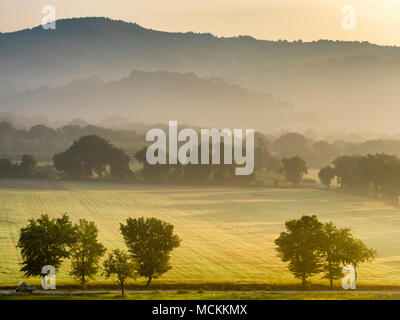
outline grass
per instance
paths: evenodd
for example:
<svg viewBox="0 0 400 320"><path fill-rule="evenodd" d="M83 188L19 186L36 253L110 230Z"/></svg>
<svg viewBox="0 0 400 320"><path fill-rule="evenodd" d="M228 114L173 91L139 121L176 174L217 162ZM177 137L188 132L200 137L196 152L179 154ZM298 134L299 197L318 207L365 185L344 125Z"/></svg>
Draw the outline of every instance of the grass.
<svg viewBox="0 0 400 320"><path fill-rule="evenodd" d="M55 217L67 212L75 223L80 217L95 221L99 229L100 241L109 249L124 248L118 225L129 217L152 216L174 223L176 232L182 239L181 247L174 251L172 257L173 269L153 283L160 283L245 283L294 284L298 283L276 255L273 242L284 229L284 222L289 219L299 218L303 214L315 214L323 221L332 221L338 225L348 227L369 246L378 251L378 258L373 263L361 265L358 274L359 283L367 285L400 285L400 210L375 200L336 192L315 189L214 187L166 186L142 186L102 183L25 180L0 180L0 286L15 285L24 277L19 271L20 256L16 246L19 228L27 223L28 218L36 218L45 213ZM57 274L57 285L72 284L67 260ZM29 279L28 283L39 284L39 280ZM313 282L328 283L314 277ZM99 276L96 281L109 283Z"/></svg>
<svg viewBox="0 0 400 320"><path fill-rule="evenodd" d="M400 294L390 293L349 293L345 292L341 293L277 293L255 292L220 292L216 293L210 292L199 292L191 291L183 293L177 292L164 292L157 291L149 293L129 293L124 296L116 293L103 293L65 294L12 294L4 295L0 294L0 300L400 300Z"/></svg>

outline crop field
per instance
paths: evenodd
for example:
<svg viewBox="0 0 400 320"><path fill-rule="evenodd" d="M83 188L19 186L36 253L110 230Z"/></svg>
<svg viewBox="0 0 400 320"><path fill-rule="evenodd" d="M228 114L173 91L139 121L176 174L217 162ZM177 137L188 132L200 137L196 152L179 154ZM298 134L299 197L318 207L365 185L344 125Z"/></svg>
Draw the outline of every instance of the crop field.
<svg viewBox="0 0 400 320"><path fill-rule="evenodd" d="M387 205L382 202L338 192L319 189L216 187L126 185L123 184L2 179L0 183L0 286L14 285L24 277L19 271L20 253L16 247L19 229L31 218L36 218L45 213L55 217L67 212L75 223L80 217L97 222L100 240L108 249L125 248L118 226L129 217L156 217L174 224L176 232L182 240L181 246L172 253L173 269L154 282L193 283L221 282L260 283L298 283L276 255L274 241L284 229L284 221L315 213L323 221L332 221L339 226L348 227L369 246L378 251L378 258L372 263L360 265L358 276L359 283L383 285L400 285L400 209ZM67 260L57 274L57 283L72 283ZM100 275L96 280L105 281ZM316 277L313 282L323 281Z"/></svg>

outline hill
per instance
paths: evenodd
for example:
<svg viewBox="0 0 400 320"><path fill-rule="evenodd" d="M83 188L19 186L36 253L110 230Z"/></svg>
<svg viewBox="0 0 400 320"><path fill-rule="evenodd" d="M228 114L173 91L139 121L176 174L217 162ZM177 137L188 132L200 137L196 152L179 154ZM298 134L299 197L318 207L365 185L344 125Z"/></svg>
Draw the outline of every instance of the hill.
<svg viewBox="0 0 400 320"><path fill-rule="evenodd" d="M128 77L114 81L104 81L97 78L91 78L87 80L76 80L56 88L42 87L6 97L0 99L0 110L31 116L45 115L50 118L62 118L67 119L72 116L91 120L96 122L116 115L137 121L142 121L150 123L162 122L167 125L168 120L177 120L181 122L193 122L197 125L224 126L263 126L269 122L273 124L269 117L275 114L282 114L290 109L292 105L277 100L266 93L249 91L237 85L233 85L217 79L204 79L192 74L133 71Z"/></svg>
<svg viewBox="0 0 400 320"><path fill-rule="evenodd" d="M162 32L144 28L136 24L102 18L76 18L57 21L57 30L43 30L41 26L11 33L0 34L0 96L5 96L41 86L61 86L76 78L100 77L106 80L125 78L129 71L137 69L146 71L193 72L205 78L220 78L253 91L264 91L278 99L292 103L297 109L305 113L297 120L295 115L289 122L291 126L331 129L336 128L365 128L392 131L397 130L397 105L400 98L399 84L400 60L400 48L379 46L364 42L346 42L322 40L308 43L280 41L264 41L245 36L226 38L206 34ZM282 123L283 128L290 126Z"/></svg>

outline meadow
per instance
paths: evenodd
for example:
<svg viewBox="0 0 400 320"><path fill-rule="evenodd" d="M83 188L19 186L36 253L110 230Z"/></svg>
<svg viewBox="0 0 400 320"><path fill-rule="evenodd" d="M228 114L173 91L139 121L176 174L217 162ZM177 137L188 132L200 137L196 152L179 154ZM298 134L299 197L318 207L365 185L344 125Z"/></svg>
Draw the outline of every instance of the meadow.
<svg viewBox="0 0 400 320"><path fill-rule="evenodd" d="M67 212L75 223L81 218L95 221L99 229L99 239L108 249L125 248L118 226L129 217L156 217L174 224L176 232L182 240L181 246L172 253L172 269L153 283L227 283L294 284L299 283L289 272L286 267L276 255L274 241L284 229L285 220L315 214L323 221L332 221L339 226L348 227L369 246L378 252L377 259L372 263L361 265L358 272L358 283L368 285L400 285L400 209L377 200L316 188L258 188L130 185L93 182L80 182L1 179L0 184L0 286L15 286L24 276L19 272L20 254L16 247L19 229L31 218L36 218L45 213L55 217ZM57 284L72 284L73 280L69 275L67 260L57 274ZM318 283L328 283L316 277L312 281ZM35 279L28 279L28 283L40 283ZM100 275L95 281L106 282Z"/></svg>

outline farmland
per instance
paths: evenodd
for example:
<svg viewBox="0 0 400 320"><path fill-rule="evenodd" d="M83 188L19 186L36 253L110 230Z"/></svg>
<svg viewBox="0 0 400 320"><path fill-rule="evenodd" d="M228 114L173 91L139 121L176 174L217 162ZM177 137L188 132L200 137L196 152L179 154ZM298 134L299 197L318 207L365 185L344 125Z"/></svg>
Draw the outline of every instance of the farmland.
<svg viewBox="0 0 400 320"><path fill-rule="evenodd" d="M273 242L284 229L284 222L289 219L299 218L303 214L315 214L323 221L332 221L339 226L348 227L370 247L378 251L378 257L373 263L361 265L358 274L359 283L370 285L388 284L400 286L400 209L372 199L314 188L253 188L231 187L153 186L101 183L0 179L0 286L14 285L24 277L19 271L20 254L16 247L19 228L25 224L29 218L36 218L45 213L58 217L66 211L75 223L81 218L97 222L100 240L108 249L125 248L119 229L119 224L129 217L156 217L174 224L176 232L182 240L181 246L172 253L173 269L154 282L183 283L252 283L289 284L297 282L277 256ZM57 284L72 283L66 261L57 275ZM105 282L100 275L96 280ZM314 278L313 282L320 282L319 278Z"/></svg>

